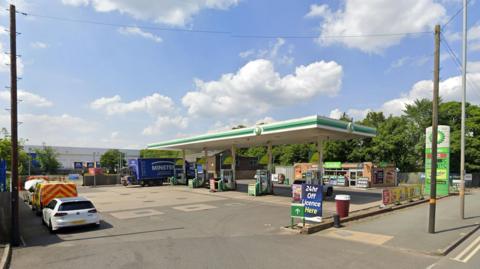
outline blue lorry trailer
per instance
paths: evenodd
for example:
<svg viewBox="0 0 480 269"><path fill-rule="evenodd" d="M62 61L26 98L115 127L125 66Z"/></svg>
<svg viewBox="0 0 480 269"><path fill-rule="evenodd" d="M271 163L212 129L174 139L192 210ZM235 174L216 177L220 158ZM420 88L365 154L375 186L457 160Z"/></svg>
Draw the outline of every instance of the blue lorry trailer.
<svg viewBox="0 0 480 269"><path fill-rule="evenodd" d="M151 186L156 185L160 185L172 178L181 178L183 173L183 169L182 165L177 165L177 159L173 158L150 158L146 159L142 158L128 159L128 166L122 177L122 184L126 186L130 184L143 186L147 185ZM186 162L187 172L187 178L193 178L195 175L194 165L190 163Z"/></svg>

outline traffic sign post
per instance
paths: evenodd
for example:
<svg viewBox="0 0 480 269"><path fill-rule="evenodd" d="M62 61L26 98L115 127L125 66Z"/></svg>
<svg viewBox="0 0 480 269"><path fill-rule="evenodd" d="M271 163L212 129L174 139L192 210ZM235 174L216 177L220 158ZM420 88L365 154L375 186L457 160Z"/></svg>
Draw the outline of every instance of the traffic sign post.
<svg viewBox="0 0 480 269"><path fill-rule="evenodd" d="M302 219L303 225L304 227L305 225L305 208L304 204L292 203L291 206L291 228L293 228L294 224L294 219Z"/></svg>

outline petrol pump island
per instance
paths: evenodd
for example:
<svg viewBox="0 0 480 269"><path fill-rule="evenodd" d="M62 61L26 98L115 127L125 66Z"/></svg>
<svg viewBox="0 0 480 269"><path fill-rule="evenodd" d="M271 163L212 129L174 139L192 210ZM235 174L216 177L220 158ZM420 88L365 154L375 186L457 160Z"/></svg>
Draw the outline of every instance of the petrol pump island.
<svg viewBox="0 0 480 269"><path fill-rule="evenodd" d="M268 164L266 169L258 169L250 179L255 178L255 183L248 184L248 195L256 196L274 193L274 186L272 180L273 162L272 147L276 145L315 143L318 156L318 168L307 171L304 181L292 185L292 196L294 201L296 196L305 196L300 202L306 207L301 209L314 214L312 221L318 216L318 209L308 208L308 204L318 206L315 200L325 195L332 195L333 190L332 186L326 186L322 180L323 164L323 142L328 141L372 137L376 136L376 129L344 121L329 118L317 115L307 117L219 132L149 144L147 149L154 149L182 151L181 169L173 169L173 174L170 179L171 184L187 185L193 188L208 187L213 192L236 190L239 171L236 170L237 165L237 149L261 146L267 147ZM209 153L213 154L230 151L230 169L224 169L222 161L220 165L219 175L215 176L209 173L217 163L209 160ZM187 155L203 158L203 164L187 161ZM298 190L303 184L303 190ZM321 207L319 211L321 220ZM308 197L314 200L308 201Z"/></svg>

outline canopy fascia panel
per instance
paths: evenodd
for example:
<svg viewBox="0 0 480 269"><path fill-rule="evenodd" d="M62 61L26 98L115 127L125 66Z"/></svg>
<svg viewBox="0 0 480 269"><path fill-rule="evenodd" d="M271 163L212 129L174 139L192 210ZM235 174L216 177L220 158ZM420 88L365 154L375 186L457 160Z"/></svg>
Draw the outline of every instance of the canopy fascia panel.
<svg viewBox="0 0 480 269"><path fill-rule="evenodd" d="M376 129L344 121L336 120L316 115L308 117L267 124L221 132L213 133L149 144L146 148L153 149L180 150L201 151L205 149L212 150L223 150L230 149L232 145L241 148L257 146L264 146L270 143L273 145L309 143L321 140L346 140L356 138L374 137L376 134Z"/></svg>

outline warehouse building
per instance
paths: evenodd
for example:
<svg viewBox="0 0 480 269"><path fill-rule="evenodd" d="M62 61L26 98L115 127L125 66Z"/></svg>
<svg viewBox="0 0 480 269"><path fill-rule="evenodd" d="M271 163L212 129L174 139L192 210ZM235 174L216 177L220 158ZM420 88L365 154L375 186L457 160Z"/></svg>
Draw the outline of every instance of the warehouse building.
<svg viewBox="0 0 480 269"><path fill-rule="evenodd" d="M93 167L95 162L99 163L100 156L110 149L106 148L98 148L76 147L50 146L52 147L58 155L56 159L60 162L61 168L67 170L80 169L83 168L78 166L81 164L84 168ZM24 148L25 152L32 156L33 161L32 162L33 166L37 165L35 158L36 156L35 151L44 147L40 145L25 145ZM126 159L135 158L139 158L140 154L140 150L130 149L118 149L125 155Z"/></svg>

